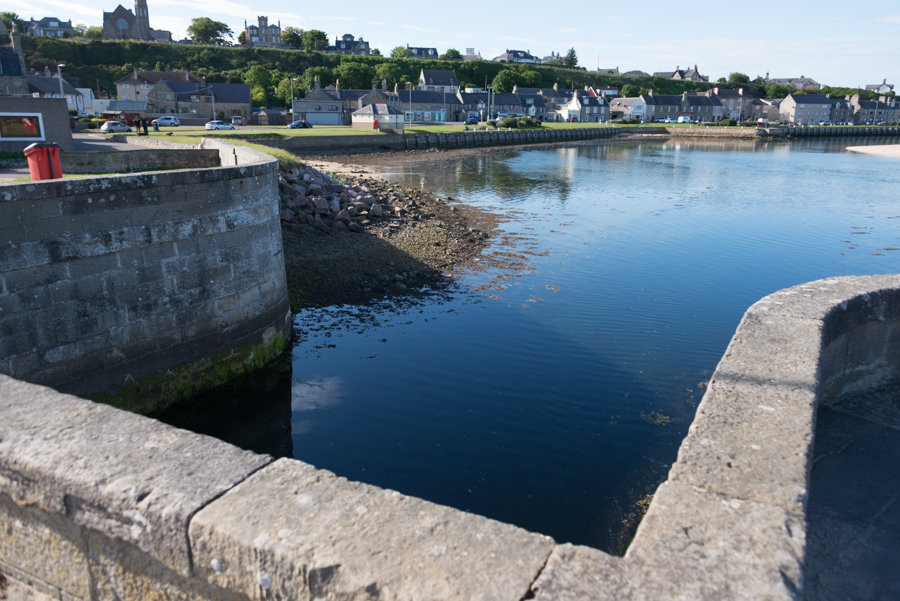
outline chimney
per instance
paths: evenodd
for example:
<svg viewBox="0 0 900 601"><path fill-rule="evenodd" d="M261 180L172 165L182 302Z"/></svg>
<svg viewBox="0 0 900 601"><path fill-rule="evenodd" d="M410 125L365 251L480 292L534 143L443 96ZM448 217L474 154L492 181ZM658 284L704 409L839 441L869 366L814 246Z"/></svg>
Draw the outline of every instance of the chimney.
<svg viewBox="0 0 900 601"><path fill-rule="evenodd" d="M394 94L397 94L398 96L398 83L395 82L394 90Z"/></svg>
<svg viewBox="0 0 900 601"><path fill-rule="evenodd" d="M320 80L318 76L315 76L314 85L314 89L317 90L321 90L321 84Z"/></svg>
<svg viewBox="0 0 900 601"><path fill-rule="evenodd" d="M374 78L371 83L372 89L374 91L378 90L377 89L377 82Z"/></svg>
<svg viewBox="0 0 900 601"><path fill-rule="evenodd" d="M648 93L648 95L652 97L654 94L654 93L653 89L650 89Z"/></svg>
<svg viewBox="0 0 900 601"><path fill-rule="evenodd" d="M335 96L337 100L340 100L340 82L338 78L335 83Z"/></svg>
<svg viewBox="0 0 900 601"><path fill-rule="evenodd" d="M189 72L188 70L185 70L185 81L190 81L190 77Z"/></svg>

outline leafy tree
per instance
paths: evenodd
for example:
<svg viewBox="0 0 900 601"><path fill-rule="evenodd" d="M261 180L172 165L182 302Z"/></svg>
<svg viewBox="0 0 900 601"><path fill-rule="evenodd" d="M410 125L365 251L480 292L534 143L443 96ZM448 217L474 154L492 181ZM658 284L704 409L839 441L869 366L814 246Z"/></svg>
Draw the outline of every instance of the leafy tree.
<svg viewBox="0 0 900 601"><path fill-rule="evenodd" d="M534 70L529 70L521 73L517 85L535 88L543 86L543 78L539 72Z"/></svg>
<svg viewBox="0 0 900 601"><path fill-rule="evenodd" d="M563 59L563 65L570 68L575 68L578 64L578 60L577 55L574 48L570 48Z"/></svg>
<svg viewBox="0 0 900 601"><path fill-rule="evenodd" d="M303 32L301 35L302 49L309 51L322 51L328 48L327 36L326 33L320 30L309 30Z"/></svg>
<svg viewBox="0 0 900 601"><path fill-rule="evenodd" d="M512 92L514 86L518 84L520 77L518 73L510 69L504 69L495 76L491 84L495 92L500 93L508 93Z"/></svg>
<svg viewBox="0 0 900 601"><path fill-rule="evenodd" d="M292 91L291 82L292 77L296 77L297 76L287 75L281 79L275 89L275 96L289 108L291 105L291 95ZM293 91L294 99L301 95L303 91L299 88L300 80L298 77L297 81L293 82Z"/></svg>
<svg viewBox="0 0 900 601"><path fill-rule="evenodd" d="M446 53L440 56L440 60L462 60L463 57L459 51L453 48L449 48Z"/></svg>
<svg viewBox="0 0 900 601"><path fill-rule="evenodd" d="M268 104L268 100L266 90L260 87L251 87L251 95L252 105L255 107L266 108Z"/></svg>
<svg viewBox="0 0 900 601"><path fill-rule="evenodd" d="M371 87L371 83L375 75L375 70L365 63L353 61L354 62L347 61L341 63L335 71L335 75L339 78L342 88L351 89L367 89Z"/></svg>
<svg viewBox="0 0 900 601"><path fill-rule="evenodd" d="M84 36L86 39L97 40L101 40L103 37L103 29L99 26L89 26L85 32Z"/></svg>
<svg viewBox="0 0 900 601"><path fill-rule="evenodd" d="M15 24L17 31L21 34L27 32L27 27L25 22L16 12L0 12L0 20L2 20L8 30L12 30L12 25Z"/></svg>
<svg viewBox="0 0 900 601"><path fill-rule="evenodd" d="M207 17L193 18L192 23L187 27L187 31L192 40L196 44L221 46L227 43L226 38L230 38L234 35L232 31L225 23L213 20Z"/></svg>
<svg viewBox="0 0 900 601"><path fill-rule="evenodd" d="M396 46L391 52L391 58L410 58L412 55L412 51L406 47L400 46Z"/></svg>
<svg viewBox="0 0 900 601"><path fill-rule="evenodd" d="M281 40L283 44L291 45L297 48L302 48L303 44L302 37L304 33L303 29L287 26L282 31Z"/></svg>
<svg viewBox="0 0 900 601"><path fill-rule="evenodd" d="M386 62L381 64L376 68L375 73L376 78L379 82L383 80L387 82L388 89L392 89L396 83L402 85L409 79L405 70L395 63Z"/></svg>
<svg viewBox="0 0 900 601"><path fill-rule="evenodd" d="M786 84L772 84L765 86L765 94L766 98L773 98L771 99L784 98L796 91L792 85Z"/></svg>
<svg viewBox="0 0 900 601"><path fill-rule="evenodd" d="M322 83L322 88L330 84L334 79L334 74L331 68L325 67L312 67L305 70L301 76L299 81L295 83L295 93L298 85L302 92L314 89L314 81L317 76Z"/></svg>
<svg viewBox="0 0 900 601"><path fill-rule="evenodd" d="M253 90L262 90L265 96L271 88L273 84L272 75L269 70L259 65L254 65L243 74L242 78L243 82L251 86L251 95L253 95ZM266 98L263 98L263 103L266 103Z"/></svg>
<svg viewBox="0 0 900 601"><path fill-rule="evenodd" d="M725 77L721 77L715 82L718 84L723 84L723 85L728 83L727 79Z"/></svg>
<svg viewBox="0 0 900 601"><path fill-rule="evenodd" d="M742 73L737 72L733 72L729 74L727 84L735 86L750 84L750 80L748 76Z"/></svg>
<svg viewBox="0 0 900 601"><path fill-rule="evenodd" d="M382 56L380 49L376 48L375 48L371 50L371 55L374 56Z"/></svg>
<svg viewBox="0 0 900 601"><path fill-rule="evenodd" d="M247 43L247 38L246 33L245 31L241 31L238 35L237 39L238 43L242 45L246 45Z"/></svg>
<svg viewBox="0 0 900 601"><path fill-rule="evenodd" d="M88 26L82 23L80 23L73 26L74 37L83 37L88 28Z"/></svg>
<svg viewBox="0 0 900 601"><path fill-rule="evenodd" d="M620 90L621 96L626 98L630 98L637 97L640 93L639 87L635 85L631 84L625 84Z"/></svg>

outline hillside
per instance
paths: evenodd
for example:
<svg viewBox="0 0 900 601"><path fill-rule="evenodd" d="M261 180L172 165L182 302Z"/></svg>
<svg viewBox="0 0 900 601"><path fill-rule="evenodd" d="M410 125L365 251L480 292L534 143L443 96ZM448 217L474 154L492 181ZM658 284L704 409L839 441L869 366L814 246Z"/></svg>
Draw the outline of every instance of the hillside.
<svg viewBox="0 0 900 601"><path fill-rule="evenodd" d="M417 82L420 69L455 69L460 84L482 87L486 81L490 84L502 70L511 74L498 80L498 92L515 83L529 87L549 87L556 83L561 87L582 87L586 85L619 86L630 84L659 93L679 94L683 91L706 90L710 84L670 80L662 78L603 75L582 70L548 66L510 65L485 61L452 61L397 59L382 57L356 57L290 50L181 45L128 41L90 41L23 36L27 68L41 71L46 65L55 71L57 63L66 63L65 72L80 78L82 86L115 91L114 82L135 68L147 70L187 70L212 82L243 81L254 86L254 104L284 102L290 97L290 78L296 78L295 95L299 97L317 74L326 86L339 78L343 88L368 88L373 80L387 80L391 89L396 82L402 89L406 82Z"/></svg>

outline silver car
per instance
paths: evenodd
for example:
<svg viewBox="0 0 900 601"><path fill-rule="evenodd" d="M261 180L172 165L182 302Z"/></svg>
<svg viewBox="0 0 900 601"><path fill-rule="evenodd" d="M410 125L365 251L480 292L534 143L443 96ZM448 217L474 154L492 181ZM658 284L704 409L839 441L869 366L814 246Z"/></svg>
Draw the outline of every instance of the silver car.
<svg viewBox="0 0 900 601"><path fill-rule="evenodd" d="M125 125L118 121L106 121L100 128L101 133L110 133L131 132L133 131L131 127Z"/></svg>

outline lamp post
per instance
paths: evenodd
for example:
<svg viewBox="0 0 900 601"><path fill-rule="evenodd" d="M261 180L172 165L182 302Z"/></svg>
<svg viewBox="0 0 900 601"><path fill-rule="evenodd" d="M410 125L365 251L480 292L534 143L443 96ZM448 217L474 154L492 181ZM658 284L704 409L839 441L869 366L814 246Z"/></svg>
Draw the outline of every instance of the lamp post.
<svg viewBox="0 0 900 601"><path fill-rule="evenodd" d="M57 64L59 82L60 92L60 97L65 98L63 85L63 81L61 75L61 69L67 65L63 64Z"/></svg>
<svg viewBox="0 0 900 601"><path fill-rule="evenodd" d="M297 80L297 78L291 78L291 112L292 122L295 118L293 108L294 96L293 82Z"/></svg>
<svg viewBox="0 0 900 601"><path fill-rule="evenodd" d="M409 122L412 123L412 104L411 99L412 83L407 81L407 85L409 89L409 111L408 109L407 113L409 116Z"/></svg>

